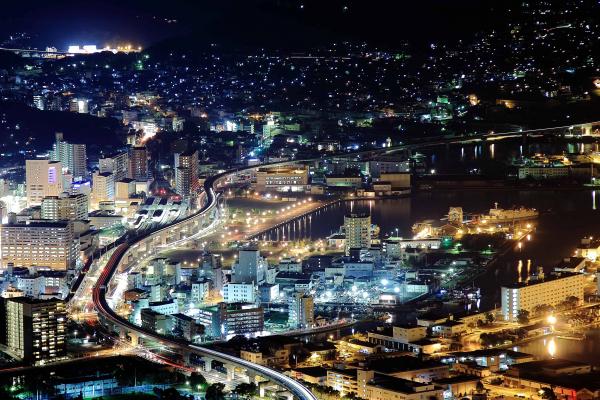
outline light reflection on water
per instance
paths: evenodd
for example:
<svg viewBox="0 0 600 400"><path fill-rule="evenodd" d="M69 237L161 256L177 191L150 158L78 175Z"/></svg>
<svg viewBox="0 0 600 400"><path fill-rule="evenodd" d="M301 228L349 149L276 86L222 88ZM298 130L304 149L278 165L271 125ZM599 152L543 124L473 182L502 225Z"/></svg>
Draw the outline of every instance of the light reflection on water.
<svg viewBox="0 0 600 400"><path fill-rule="evenodd" d="M586 337L582 340L568 339L557 337L548 337L540 338L516 347L516 350L531 354L540 359L552 357L572 360L590 363L596 365L600 365L600 328L596 327L585 332Z"/></svg>

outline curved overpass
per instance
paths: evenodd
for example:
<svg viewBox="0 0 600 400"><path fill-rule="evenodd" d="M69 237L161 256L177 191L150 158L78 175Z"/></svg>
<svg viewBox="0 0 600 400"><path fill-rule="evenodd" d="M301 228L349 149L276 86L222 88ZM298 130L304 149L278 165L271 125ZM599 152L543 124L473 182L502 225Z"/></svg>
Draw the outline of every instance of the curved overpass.
<svg viewBox="0 0 600 400"><path fill-rule="evenodd" d="M237 357L210 349L193 345L187 342L166 337L133 324L119 316L108 304L106 297L111 281L117 270L126 268L130 264L132 254L135 259L141 252L135 250L142 248L141 253L146 255L155 251L157 247L154 238L159 237L164 233L173 234L176 227L182 227L179 232L191 233L187 238L197 233L192 233L190 228L202 230L207 224L212 212L216 212L218 196L215 191L223 179L242 169L240 169L218 175L207 180L204 185L206 199L201 209L196 213L174 224L145 235L129 239L117 247L104 268L93 290L93 301L99 313L110 325L118 328L120 332L132 334L138 337L154 340L187 354L193 353L211 360L212 359L246 369L264 377L288 390L292 395L301 400L316 400L315 396L303 385L279 372L247 361ZM186 238L184 236L175 240L177 242Z"/></svg>

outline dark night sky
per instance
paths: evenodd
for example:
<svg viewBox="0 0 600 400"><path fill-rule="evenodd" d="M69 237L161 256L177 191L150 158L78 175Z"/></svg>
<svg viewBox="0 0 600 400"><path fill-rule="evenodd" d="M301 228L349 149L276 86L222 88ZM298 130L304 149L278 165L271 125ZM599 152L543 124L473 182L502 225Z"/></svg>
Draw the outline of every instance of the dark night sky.
<svg viewBox="0 0 600 400"><path fill-rule="evenodd" d="M18 30L25 30L34 35L31 45L39 47L49 45L64 47L71 43L91 43L102 45L109 42L128 41L147 46L163 39L192 32L194 40L241 42L248 44L266 44L277 41L311 45L315 43L343 39L367 40L379 44L391 45L405 39L420 42L438 39L462 37L493 22L491 7L495 1L477 0L423 0L419 1L391 0L222 0L215 1L197 0L51 0L31 0L24 8L23 3L12 1L2 6L0 17L0 33L4 36ZM161 18L178 18L178 24L167 24Z"/></svg>

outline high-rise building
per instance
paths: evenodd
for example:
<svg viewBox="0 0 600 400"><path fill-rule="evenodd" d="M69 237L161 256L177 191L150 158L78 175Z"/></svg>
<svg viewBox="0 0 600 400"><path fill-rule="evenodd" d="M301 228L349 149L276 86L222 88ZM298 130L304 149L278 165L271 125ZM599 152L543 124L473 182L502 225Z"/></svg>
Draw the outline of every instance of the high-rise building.
<svg viewBox="0 0 600 400"><path fill-rule="evenodd" d="M38 365L66 358L66 312L64 302L58 299L40 300L24 297L4 298L3 303L5 318L5 333L2 339L7 349L8 353L30 364Z"/></svg>
<svg viewBox="0 0 600 400"><path fill-rule="evenodd" d="M176 153L174 157L176 191L179 194L183 196L190 196L194 194L198 188L199 183L198 178L198 171L199 163L197 151L190 151L182 153Z"/></svg>
<svg viewBox="0 0 600 400"><path fill-rule="evenodd" d="M102 174L108 172L113 173L115 177L115 181L120 181L128 177L129 159L127 152L118 152L105 157L99 159L99 169Z"/></svg>
<svg viewBox="0 0 600 400"><path fill-rule="evenodd" d="M47 220L83 220L88 218L89 200L85 194L71 194L64 192L57 196L49 196L43 198L41 206L41 218Z"/></svg>
<svg viewBox="0 0 600 400"><path fill-rule="evenodd" d="M92 189L93 204L98 204L101 202L110 201L114 201L115 195L115 184L114 175L108 172L104 173L100 173L96 172L93 176Z"/></svg>
<svg viewBox="0 0 600 400"><path fill-rule="evenodd" d="M87 174L87 161L86 144L74 144L66 142L61 132L57 132L55 135L56 140L50 153L50 159L53 161L59 161L62 163L62 167L77 180L84 178Z"/></svg>
<svg viewBox="0 0 600 400"><path fill-rule="evenodd" d="M233 265L232 272L232 277L231 279L232 283L253 283L257 285L261 283L265 280L265 274L267 267L267 262L260 254L259 250L255 249L240 249L237 262Z"/></svg>
<svg viewBox="0 0 600 400"><path fill-rule="evenodd" d="M351 213L346 215L344 218L345 244L345 251L346 255L350 255L350 249L359 249L370 248L371 242L371 216L368 214Z"/></svg>
<svg viewBox="0 0 600 400"><path fill-rule="evenodd" d="M49 196L57 196L63 192L62 169L62 164L59 162L41 159L39 160L26 160L26 182L27 202L28 206L40 205L44 197Z"/></svg>
<svg viewBox="0 0 600 400"><path fill-rule="evenodd" d="M148 167L148 157L147 150L145 146L136 146L131 148L129 156L129 177L134 179L137 181L145 181L149 178Z"/></svg>
<svg viewBox="0 0 600 400"><path fill-rule="evenodd" d="M314 300L311 295L302 293L295 293L290 300L288 318L288 325L294 328L304 328L312 326L314 323Z"/></svg>
<svg viewBox="0 0 600 400"><path fill-rule="evenodd" d="M33 98L33 106L40 110L45 110L45 100L43 95L34 95Z"/></svg>
<svg viewBox="0 0 600 400"><path fill-rule="evenodd" d="M40 266L48 267L59 270L65 270L75 266L78 254L78 242L75 237L73 225L71 221L29 220L23 223L12 223L0 225L0 267L6 268L10 262L15 266L21 267Z"/></svg>

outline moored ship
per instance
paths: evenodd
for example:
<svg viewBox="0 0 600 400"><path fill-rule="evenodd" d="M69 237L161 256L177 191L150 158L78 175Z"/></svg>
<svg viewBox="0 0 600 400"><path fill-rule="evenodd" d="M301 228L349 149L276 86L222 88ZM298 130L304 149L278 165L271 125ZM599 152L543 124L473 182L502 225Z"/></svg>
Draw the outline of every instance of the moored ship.
<svg viewBox="0 0 600 400"><path fill-rule="evenodd" d="M506 209L498 208L498 203L495 203L495 207L489 210L489 214L480 215L478 219L482 222L489 223L503 223L524 220L534 219L538 217L539 213L536 209L532 208L528 208L522 207L511 209Z"/></svg>

